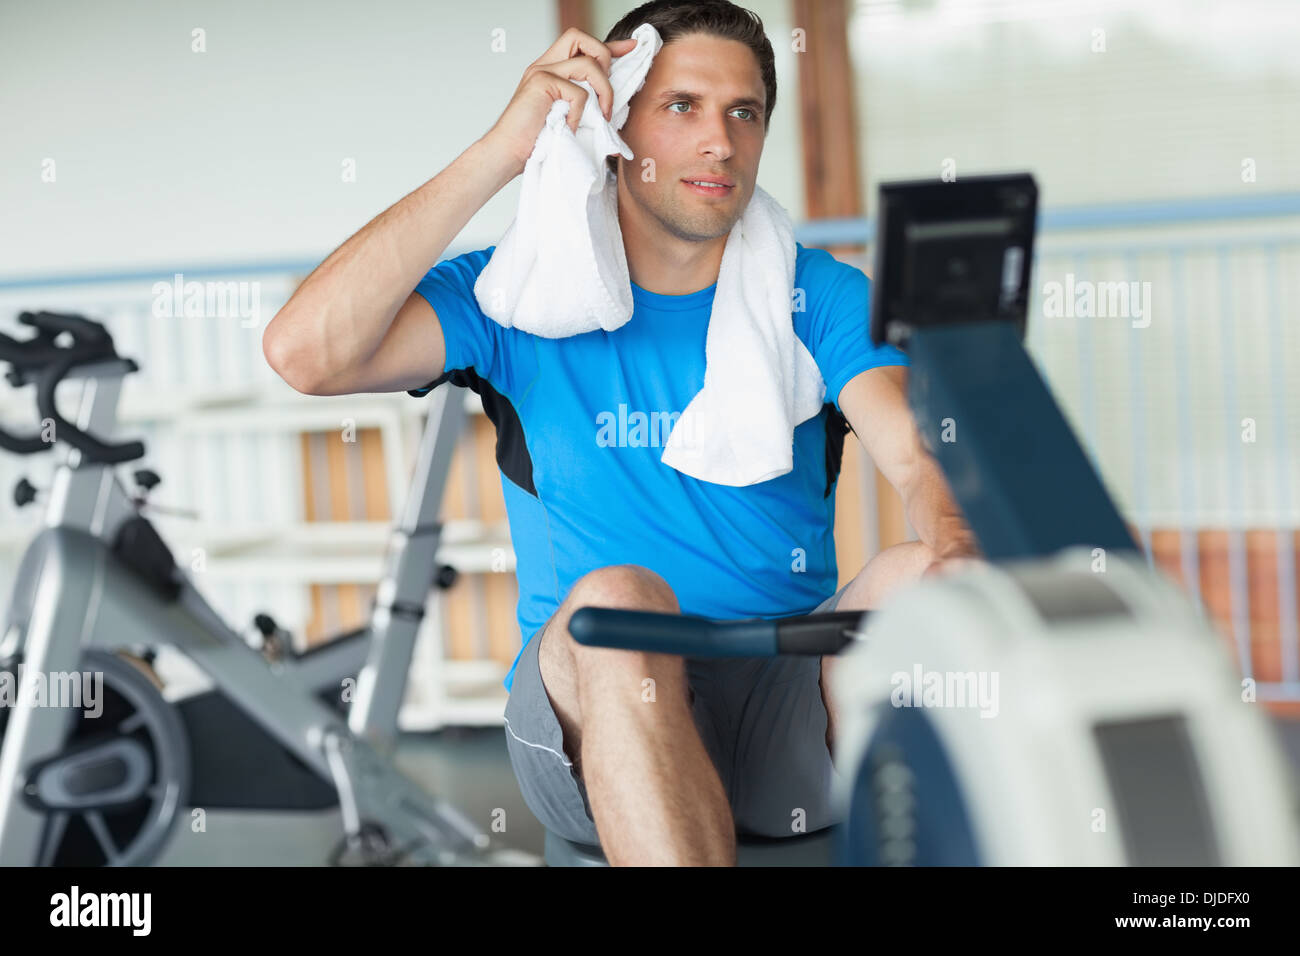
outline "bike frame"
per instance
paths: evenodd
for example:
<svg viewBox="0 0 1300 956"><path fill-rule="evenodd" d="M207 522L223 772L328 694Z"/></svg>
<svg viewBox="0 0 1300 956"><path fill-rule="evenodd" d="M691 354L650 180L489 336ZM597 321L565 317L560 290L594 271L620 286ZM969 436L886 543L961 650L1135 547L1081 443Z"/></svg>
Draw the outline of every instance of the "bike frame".
<svg viewBox="0 0 1300 956"><path fill-rule="evenodd" d="M441 528L436 518L453 449L464 415L460 389L441 389L429 416L408 501L390 542L370 622L365 662L357 670L360 642L346 641L337 655L325 650L271 664L209 605L180 566L173 573L180 586L175 601L163 598L113 551L122 524L138 518L138 505L126 492L111 465L82 462L82 452L60 443L43 525L22 559L0 642L0 659L20 656L28 673L74 673L86 648L171 647L188 658L252 719L337 790L347 835L357 838L365 821L382 822L397 844L420 843L441 863L462 862L487 850L488 836L449 804L430 795L400 773L381 754L392 745L412 654L434 569ZM59 753L75 710L37 706L21 693L0 748L0 865L31 865L58 841L42 841L47 814L28 806L22 796L26 769ZM75 368L69 376L85 380L73 423L89 434L114 435L121 381L134 365L114 358ZM346 722L314 694L317 687L358 673L357 693Z"/></svg>

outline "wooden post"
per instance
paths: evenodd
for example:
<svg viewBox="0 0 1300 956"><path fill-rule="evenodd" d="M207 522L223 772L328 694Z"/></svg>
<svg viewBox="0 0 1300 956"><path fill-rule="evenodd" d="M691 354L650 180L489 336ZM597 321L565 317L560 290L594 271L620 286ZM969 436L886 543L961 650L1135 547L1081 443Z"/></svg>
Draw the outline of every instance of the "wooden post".
<svg viewBox="0 0 1300 956"><path fill-rule="evenodd" d="M792 0L793 26L804 30L805 50L797 53L806 209L807 219L857 217L864 214L857 143L858 130L852 83L852 67L848 44L848 0Z"/></svg>
<svg viewBox="0 0 1300 956"><path fill-rule="evenodd" d="M557 35L572 27L576 28L591 35L593 26L590 0L556 0L557 18L559 29Z"/></svg>

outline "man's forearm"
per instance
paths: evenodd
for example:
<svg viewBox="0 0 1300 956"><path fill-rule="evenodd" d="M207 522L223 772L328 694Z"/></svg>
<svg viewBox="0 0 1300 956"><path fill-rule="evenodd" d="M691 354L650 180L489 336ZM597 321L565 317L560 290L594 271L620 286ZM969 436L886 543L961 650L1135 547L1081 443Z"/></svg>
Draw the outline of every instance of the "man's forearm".
<svg viewBox="0 0 1300 956"><path fill-rule="evenodd" d="M952 496L941 470L932 457L922 453L911 478L900 490L907 519L919 537L933 552L937 559L975 555L979 553L974 536Z"/></svg>
<svg viewBox="0 0 1300 956"><path fill-rule="evenodd" d="M335 251L303 282L265 331L267 352L274 350L306 380L323 380L368 359L377 349L406 298L472 216L518 172L511 157L486 139L479 139L439 174L373 219Z"/></svg>

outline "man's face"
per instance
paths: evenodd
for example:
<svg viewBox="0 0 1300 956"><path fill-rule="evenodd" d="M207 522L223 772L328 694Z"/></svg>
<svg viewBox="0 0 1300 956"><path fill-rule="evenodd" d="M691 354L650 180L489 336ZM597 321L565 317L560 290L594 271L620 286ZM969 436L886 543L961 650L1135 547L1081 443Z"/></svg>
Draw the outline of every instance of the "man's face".
<svg viewBox="0 0 1300 956"><path fill-rule="evenodd" d="M754 54L741 42L705 35L689 35L667 43L655 57L643 88L630 100L630 112L621 134L636 156L631 163L621 160L624 198L632 202L634 218L655 221L676 238L699 242L725 236L743 213L753 193L764 139L765 90ZM730 185L719 188L690 185L689 180L719 180Z"/></svg>

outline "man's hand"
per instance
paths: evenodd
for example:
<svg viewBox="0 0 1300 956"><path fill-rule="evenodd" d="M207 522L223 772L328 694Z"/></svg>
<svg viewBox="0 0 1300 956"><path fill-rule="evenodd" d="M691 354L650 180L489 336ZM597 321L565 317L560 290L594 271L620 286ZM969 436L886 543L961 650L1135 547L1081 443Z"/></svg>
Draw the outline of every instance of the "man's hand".
<svg viewBox="0 0 1300 956"><path fill-rule="evenodd" d="M980 556L973 554L959 555L955 554L948 557L937 557L930 563L922 574L922 578L933 577L940 577L969 570L983 566L987 566L987 562Z"/></svg>
<svg viewBox="0 0 1300 956"><path fill-rule="evenodd" d="M576 131L589 94L573 80L587 81L597 94L604 116L608 119L612 115L613 93L608 77L613 58L624 55L636 47L632 38L611 42L608 46L589 35L571 27L538 60L528 66L509 104L483 140L496 145L515 159L517 175L522 172L554 102L561 99L570 103L567 121L571 130Z"/></svg>

